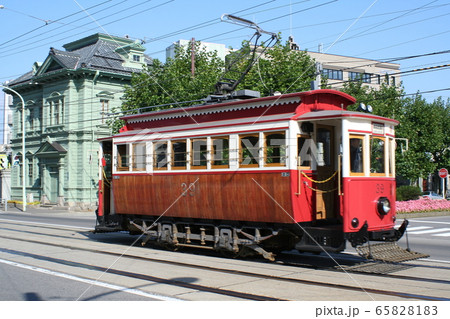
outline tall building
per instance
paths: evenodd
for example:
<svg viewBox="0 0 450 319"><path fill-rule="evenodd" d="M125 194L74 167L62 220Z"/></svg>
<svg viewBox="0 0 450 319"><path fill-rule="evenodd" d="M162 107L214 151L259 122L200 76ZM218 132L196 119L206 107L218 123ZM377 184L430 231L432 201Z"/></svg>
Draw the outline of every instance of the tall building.
<svg viewBox="0 0 450 319"><path fill-rule="evenodd" d="M22 155L22 106L18 97L14 96L13 105L14 113L13 120L14 128L11 140L12 152L21 158L20 165L12 167L11 188L12 199L21 200L22 181L25 181L28 201L39 200L43 203L52 203L62 206L94 207L97 201L98 165L98 139L110 135L110 130L107 124L107 113L120 108L124 85L129 84L133 72L140 72L144 64L151 64L151 59L144 54L145 49L141 44L130 39L98 33L64 45L65 51L51 48L44 62L35 62L29 72L10 82L9 86L21 94L25 102L25 126L26 152ZM21 165L25 165L26 176L22 176Z"/></svg>
<svg viewBox="0 0 450 319"><path fill-rule="evenodd" d="M322 75L326 76L328 85L334 89L339 89L343 87L346 82L361 80L363 84L372 88L377 89L383 84L398 86L401 82L400 73L400 64L384 62L363 58L323 53L320 45L319 52L307 51L308 55L321 65ZM289 42L292 50L300 50L300 48L294 41L292 37L289 37Z"/></svg>
<svg viewBox="0 0 450 319"><path fill-rule="evenodd" d="M231 49L227 48L224 44L220 44L205 42L200 42L201 48L211 52L216 51L217 55L220 59L225 60L226 55L230 54ZM184 47L188 46L191 42L191 40L182 40L182 39L175 42L170 46L166 48L166 59L171 58L172 60L175 56L177 47Z"/></svg>

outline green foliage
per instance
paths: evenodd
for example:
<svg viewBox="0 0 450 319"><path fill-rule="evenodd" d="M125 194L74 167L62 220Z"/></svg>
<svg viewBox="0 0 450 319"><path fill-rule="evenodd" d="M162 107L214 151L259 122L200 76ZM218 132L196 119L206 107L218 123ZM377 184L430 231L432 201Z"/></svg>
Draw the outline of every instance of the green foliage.
<svg viewBox="0 0 450 319"><path fill-rule="evenodd" d="M126 88L124 96L125 101L122 106L123 111L135 110L135 109L148 107L147 111L168 108L177 107L181 101L188 101L201 99L212 93L214 85L222 71L224 66L223 62L218 58L216 52L208 52L204 49L200 48L200 43L196 42L194 46L195 58L195 63L194 74L192 74L191 61L191 55L192 45L177 48L175 58L169 60L164 64L155 58L152 65L146 67L143 72L133 74L131 85ZM152 108L150 107L164 104L168 105Z"/></svg>
<svg viewBox="0 0 450 319"><path fill-rule="evenodd" d="M200 47L200 42L196 42L194 46L195 58L195 74L191 75L191 45L184 47L179 47L176 52L175 58L169 60L164 64L155 58L151 66L147 66L142 73L133 74L131 86L126 87L122 109L127 114L137 113L137 109L142 109L138 112L145 112L168 108L179 107L181 101L190 101L203 99L214 92L214 86L220 78L228 78L237 80L248 65L248 55L250 47L247 41L243 43L242 50L231 54L227 59L228 62L241 53L243 57L236 64L237 70L224 74L225 63L217 57L216 52L208 52ZM253 67L241 83L236 89L248 89L260 91L262 96L269 95L276 91L284 93L309 90L310 82L315 76L315 61L302 51L291 51L287 42L285 45L277 44L273 48L269 48ZM124 124L117 119L113 119L108 122L114 133ZM198 103L194 102L181 105L185 106Z"/></svg>
<svg viewBox="0 0 450 319"><path fill-rule="evenodd" d="M419 187L413 186L401 186L396 189L397 200L400 201L405 201L418 199L422 193Z"/></svg>
<svg viewBox="0 0 450 319"><path fill-rule="evenodd" d="M263 57L259 58L257 62L250 71L238 87L238 89L249 89L261 92L262 97L272 94L276 91L283 93L306 91L310 89L310 82L315 79L315 61L304 51L291 50L287 41L283 46L280 42L271 48L268 48ZM240 64L241 71L243 70L246 60Z"/></svg>

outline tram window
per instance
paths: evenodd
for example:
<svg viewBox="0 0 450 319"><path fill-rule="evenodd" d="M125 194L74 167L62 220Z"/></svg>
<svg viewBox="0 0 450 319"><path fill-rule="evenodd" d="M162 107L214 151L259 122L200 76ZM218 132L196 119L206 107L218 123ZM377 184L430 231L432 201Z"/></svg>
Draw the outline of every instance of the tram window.
<svg viewBox="0 0 450 319"><path fill-rule="evenodd" d="M272 132L265 134L265 150L264 154L265 158L265 166L284 166L286 162L286 151L285 132Z"/></svg>
<svg viewBox="0 0 450 319"><path fill-rule="evenodd" d="M157 142L159 143L154 143L154 155L153 153L154 158L153 165L155 170L166 170L167 168L168 160L167 147L167 143L165 142Z"/></svg>
<svg viewBox="0 0 450 319"><path fill-rule="evenodd" d="M394 160L395 152L394 140L391 138L389 138L388 141L387 151L388 157L388 163L389 167L388 171L390 176L394 176L395 159Z"/></svg>
<svg viewBox="0 0 450 319"><path fill-rule="evenodd" d="M127 144L120 144L122 145L117 145L117 169L121 171L129 170L129 145Z"/></svg>
<svg viewBox="0 0 450 319"><path fill-rule="evenodd" d="M318 128L317 131L317 158L316 158L318 167L319 166L331 166L331 132L329 129L323 128Z"/></svg>
<svg viewBox="0 0 450 319"><path fill-rule="evenodd" d="M371 137L370 144L370 172L373 174L384 174L385 172L385 142L384 138L376 137Z"/></svg>
<svg viewBox="0 0 450 319"><path fill-rule="evenodd" d="M350 136L349 142L350 146L350 172L353 173L363 173L364 171L364 167L363 163L364 156L363 152L364 148L364 137L362 136L358 137L354 136Z"/></svg>
<svg viewBox="0 0 450 319"><path fill-rule="evenodd" d="M310 169L311 167L311 154L312 140L310 136L308 135L301 135L297 137L298 154L298 158L301 162L297 164L299 166L305 169Z"/></svg>
<svg viewBox="0 0 450 319"><path fill-rule="evenodd" d="M141 171L146 169L146 144L144 143L136 143L131 146L133 146L132 165L132 170L137 171Z"/></svg>
<svg viewBox="0 0 450 319"><path fill-rule="evenodd" d="M228 168L229 166L229 138L227 137L217 137L212 140L212 168Z"/></svg>
<svg viewBox="0 0 450 319"><path fill-rule="evenodd" d="M187 161L187 147L186 140L182 140L178 141L173 141L172 144L172 169L186 169Z"/></svg>
<svg viewBox="0 0 450 319"><path fill-rule="evenodd" d="M191 168L194 169L205 169L207 166L207 140L205 139L194 139L192 140L191 149Z"/></svg>
<svg viewBox="0 0 450 319"><path fill-rule="evenodd" d="M239 162L241 167L257 167L259 164L259 134L254 134L250 135L240 135L240 160Z"/></svg>

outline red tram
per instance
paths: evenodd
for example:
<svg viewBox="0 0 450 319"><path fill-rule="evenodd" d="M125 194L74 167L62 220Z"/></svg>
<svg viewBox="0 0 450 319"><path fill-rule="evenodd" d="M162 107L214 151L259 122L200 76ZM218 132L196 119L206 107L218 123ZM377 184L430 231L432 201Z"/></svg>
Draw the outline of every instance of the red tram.
<svg viewBox="0 0 450 319"><path fill-rule="evenodd" d="M407 226L406 220L399 229L395 229L395 137L394 128L398 121L366 113L347 111L347 106L356 103L354 98L342 92L325 89L251 99L246 90L235 92L235 99L124 116L125 125L118 134L101 140L101 164L97 232L125 230L146 235L144 242L152 240L172 248L187 246L203 247L237 254L250 250L262 254L265 258L274 259L274 253L286 250L339 252L345 249L346 240L356 247L370 241L395 242L402 236Z"/></svg>

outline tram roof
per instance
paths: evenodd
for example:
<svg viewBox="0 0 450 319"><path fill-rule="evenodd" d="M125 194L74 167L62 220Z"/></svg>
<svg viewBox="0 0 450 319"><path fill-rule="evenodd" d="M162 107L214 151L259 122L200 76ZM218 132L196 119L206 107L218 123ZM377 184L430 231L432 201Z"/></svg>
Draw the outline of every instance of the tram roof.
<svg viewBox="0 0 450 319"><path fill-rule="evenodd" d="M305 102L302 100L307 100L314 97L325 96L331 96L340 100L339 104L343 104L343 108L346 109L348 105L355 103L356 100L351 96L343 92L329 89L324 89L320 90L316 90L278 95L250 99L235 100L212 103L202 104L184 107L179 107L148 112L137 114L127 115L120 118L126 121L143 120L152 118L188 116L193 114L206 113L213 111L215 109L233 109L233 107L258 107L300 102Z"/></svg>
<svg viewBox="0 0 450 319"><path fill-rule="evenodd" d="M292 119L306 121L328 120L333 119L350 118L354 118L371 119L377 121L384 122L388 122L395 125L399 125L399 121L392 119L368 113L356 112L352 111L340 110L322 110L324 111L309 112L301 114L292 118Z"/></svg>

